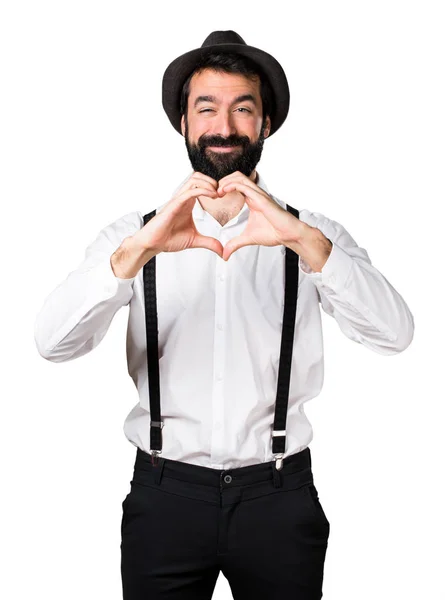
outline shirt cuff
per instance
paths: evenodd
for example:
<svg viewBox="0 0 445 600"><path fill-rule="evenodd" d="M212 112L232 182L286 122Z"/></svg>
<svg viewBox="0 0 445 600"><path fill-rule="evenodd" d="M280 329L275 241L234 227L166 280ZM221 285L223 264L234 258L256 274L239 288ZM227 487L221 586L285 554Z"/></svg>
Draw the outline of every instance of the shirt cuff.
<svg viewBox="0 0 445 600"><path fill-rule="evenodd" d="M111 256L104 261L103 269L104 283L110 293L111 292L116 293L122 289L126 290L130 288L135 280L135 276L130 278L121 278L116 276L112 268L111 261Z"/></svg>
<svg viewBox="0 0 445 600"><path fill-rule="evenodd" d="M93 267L89 271L92 277L93 284L90 289L89 300L93 300L97 301L106 300L115 297L122 297L127 295L131 290L135 277L126 279L117 277L114 273L111 264L111 254L99 262Z"/></svg>
<svg viewBox="0 0 445 600"><path fill-rule="evenodd" d="M322 268L321 272L314 272L309 265L300 257L300 267L305 274L315 282L333 289L338 288L345 288L353 265L353 259L339 246L333 241L331 251L326 262Z"/></svg>

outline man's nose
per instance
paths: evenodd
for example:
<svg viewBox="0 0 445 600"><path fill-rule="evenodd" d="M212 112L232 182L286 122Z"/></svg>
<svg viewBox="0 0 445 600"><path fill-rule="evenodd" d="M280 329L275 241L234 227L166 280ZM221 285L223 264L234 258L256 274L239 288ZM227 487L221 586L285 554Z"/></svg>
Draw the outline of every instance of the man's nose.
<svg viewBox="0 0 445 600"><path fill-rule="evenodd" d="M213 134L215 135L219 135L222 137L227 138L231 135L236 134L236 128L234 124L233 117L231 113L225 113L221 110L214 123Z"/></svg>

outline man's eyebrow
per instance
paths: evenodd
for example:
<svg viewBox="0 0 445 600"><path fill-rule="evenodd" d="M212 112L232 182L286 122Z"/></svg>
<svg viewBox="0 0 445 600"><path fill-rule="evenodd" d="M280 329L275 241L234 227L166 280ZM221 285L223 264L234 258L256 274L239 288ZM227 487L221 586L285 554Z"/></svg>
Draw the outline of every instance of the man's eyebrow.
<svg viewBox="0 0 445 600"><path fill-rule="evenodd" d="M244 94L235 98L232 104L236 104L241 102L250 101L257 107L257 103L254 96L251 94ZM212 102L216 103L217 102L215 97L211 95L201 95L196 98L194 104L194 108L201 102Z"/></svg>

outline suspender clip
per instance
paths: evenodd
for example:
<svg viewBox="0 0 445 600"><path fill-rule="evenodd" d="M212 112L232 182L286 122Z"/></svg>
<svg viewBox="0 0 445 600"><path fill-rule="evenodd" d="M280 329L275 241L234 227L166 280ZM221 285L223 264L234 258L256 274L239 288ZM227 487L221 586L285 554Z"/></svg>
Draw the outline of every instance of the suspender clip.
<svg viewBox="0 0 445 600"><path fill-rule="evenodd" d="M157 466L158 464L158 455L162 452L159 450L151 450L151 462L153 466Z"/></svg>
<svg viewBox="0 0 445 600"><path fill-rule="evenodd" d="M161 452L161 450L156 449L152 449L150 450L151 454L151 459L152 465L157 466L158 462L157 457ZM151 427L156 427L160 429L161 432L164 425L163 421L162 420L160 421L151 421L150 423ZM162 448L162 443L161 446Z"/></svg>
<svg viewBox="0 0 445 600"><path fill-rule="evenodd" d="M275 466L277 470L281 470L282 469L283 459L284 454L282 453L277 455L274 458L275 462Z"/></svg>

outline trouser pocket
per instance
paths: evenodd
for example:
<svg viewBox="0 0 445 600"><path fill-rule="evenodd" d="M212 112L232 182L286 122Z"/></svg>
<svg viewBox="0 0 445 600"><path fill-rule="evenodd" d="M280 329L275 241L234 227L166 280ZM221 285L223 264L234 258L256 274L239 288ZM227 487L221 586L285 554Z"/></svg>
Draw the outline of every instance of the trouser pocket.
<svg viewBox="0 0 445 600"><path fill-rule="evenodd" d="M312 482L305 487L305 491L308 499L308 502L315 517L317 517L329 530L330 523L326 516L326 515L319 498L317 489Z"/></svg>

